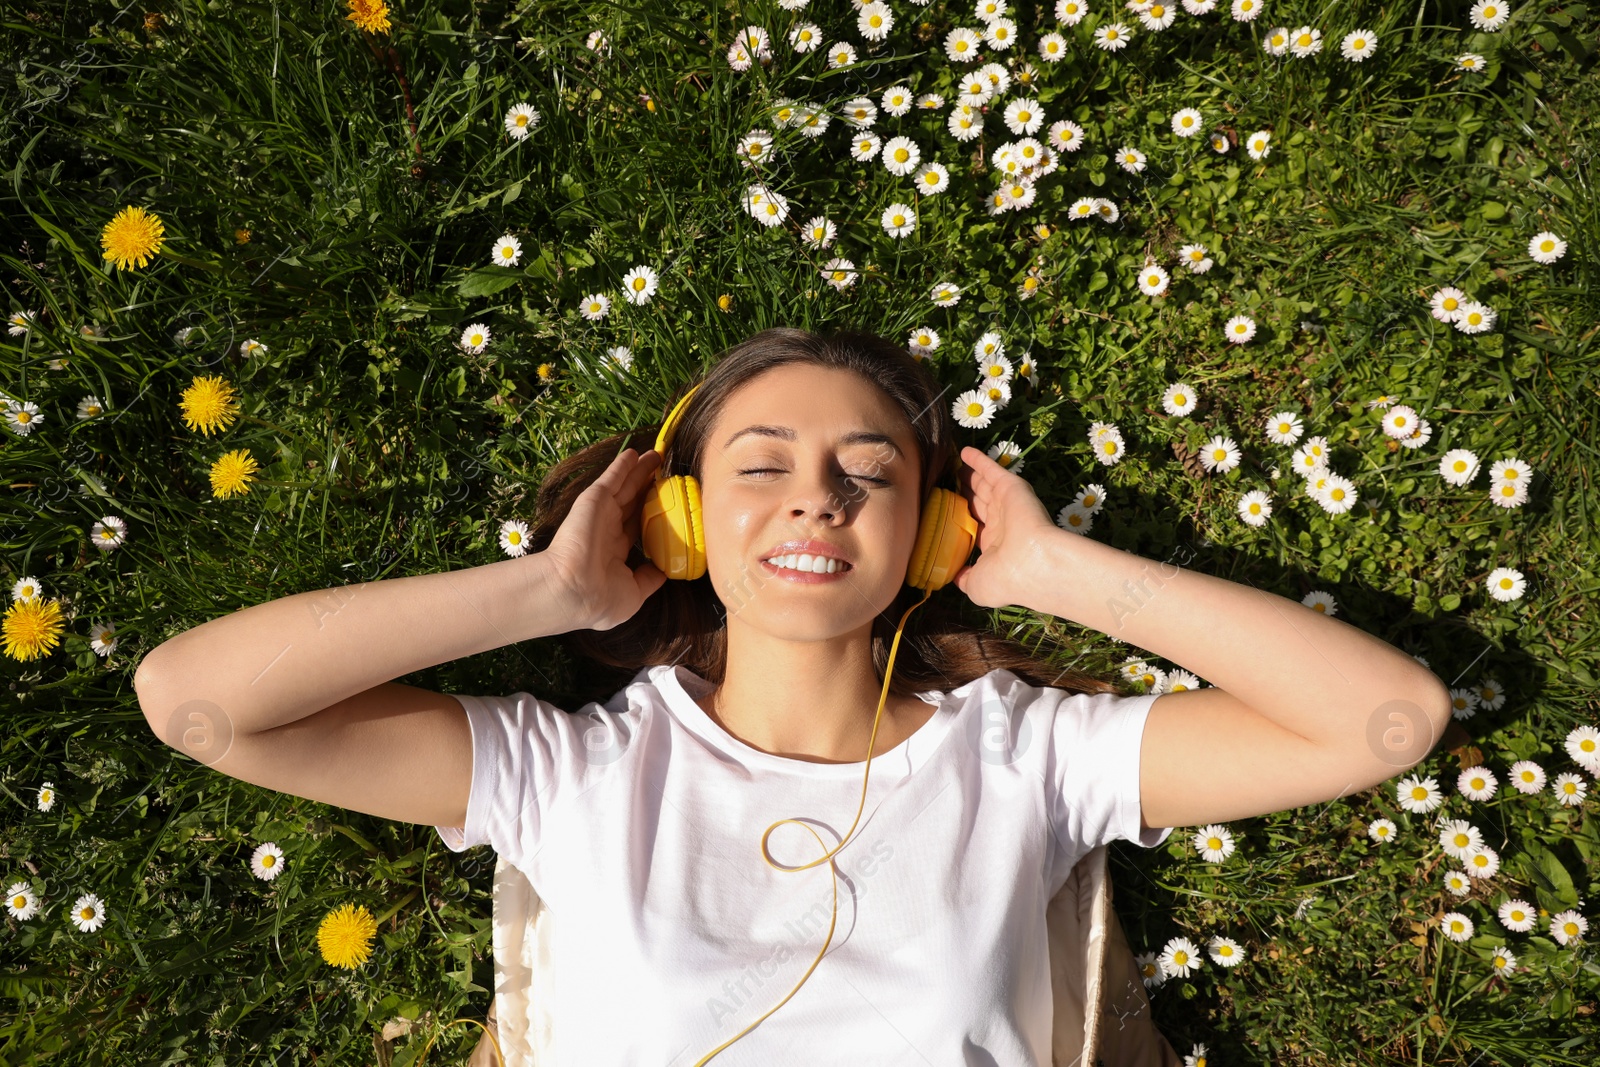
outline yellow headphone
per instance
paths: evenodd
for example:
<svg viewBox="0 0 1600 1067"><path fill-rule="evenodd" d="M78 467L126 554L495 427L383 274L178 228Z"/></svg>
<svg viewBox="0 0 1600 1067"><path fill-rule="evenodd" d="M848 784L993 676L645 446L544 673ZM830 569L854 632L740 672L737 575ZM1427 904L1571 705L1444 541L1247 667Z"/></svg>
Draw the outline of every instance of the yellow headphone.
<svg viewBox="0 0 1600 1067"><path fill-rule="evenodd" d="M812 826L792 817L771 824L761 838L762 856L769 866L786 871L806 870L828 860L833 873L833 911L827 938L811 966L787 995L760 1017L695 1063L700 1067L786 1003L811 975L830 944L837 918L837 870L831 861L853 835L865 803L867 781L877 729L887 696L900 638L906 618L936 590L949 582L968 560L979 530L964 495L936 486L924 508L906 579L911 586L925 590L924 597L902 614L889 655L883 688L869 744L860 805L854 822L837 847L810 863L789 867L774 863L767 852L767 839L777 826L792 821L806 828L823 848L827 848ZM641 544L650 561L670 579L694 580L706 572L701 496L697 480L688 474L663 478L659 467L654 484L647 491L641 521ZM701 385L697 384L674 405L657 436L654 450L663 457L683 408Z"/></svg>
<svg viewBox="0 0 1600 1067"><path fill-rule="evenodd" d="M889 655L884 684L868 748L861 801L855 820L837 847L810 863L788 868L773 862L767 852L767 839L778 824L798 822L825 848L812 826L792 817L771 824L761 838L762 856L769 866L786 871L807 870L827 860L833 873L833 911L826 941L798 984L771 1009L695 1063L700 1067L785 1004L812 974L830 944L837 920L837 870L831 861L852 837L864 806L872 753L905 621L937 589L947 584L968 560L979 530L965 497L954 491L935 487L922 514L906 580L913 587L925 590L925 596L902 615ZM641 543L650 561L670 579L693 580L707 571L699 484L693 476L662 477L659 468L653 485L647 490L641 521ZM701 385L696 384L672 407L656 439L654 450L663 457L683 408ZM471 1023L486 1031L501 1067L505 1064L496 1035L477 1020L457 1019L440 1028ZM438 1033L427 1041L418 1062L422 1064Z"/></svg>

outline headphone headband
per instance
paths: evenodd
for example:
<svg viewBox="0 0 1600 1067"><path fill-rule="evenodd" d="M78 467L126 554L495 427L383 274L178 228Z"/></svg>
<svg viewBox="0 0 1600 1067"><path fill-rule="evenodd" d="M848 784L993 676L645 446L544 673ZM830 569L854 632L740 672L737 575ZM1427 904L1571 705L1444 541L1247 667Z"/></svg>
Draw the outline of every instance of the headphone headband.
<svg viewBox="0 0 1600 1067"><path fill-rule="evenodd" d="M659 454L663 454L675 433L675 425L683 409L704 382L694 384L675 404L664 421L656 439L654 450Z"/></svg>

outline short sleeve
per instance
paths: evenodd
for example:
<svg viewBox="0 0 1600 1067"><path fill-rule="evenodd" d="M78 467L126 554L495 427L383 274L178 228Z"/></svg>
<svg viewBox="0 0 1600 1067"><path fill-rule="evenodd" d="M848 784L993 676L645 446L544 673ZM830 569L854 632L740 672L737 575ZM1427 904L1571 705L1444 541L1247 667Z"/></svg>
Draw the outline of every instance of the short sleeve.
<svg viewBox="0 0 1600 1067"><path fill-rule="evenodd" d="M571 775L573 744L582 745L581 733L570 714L530 694L521 692L506 696L455 695L465 709L471 729L473 754L472 775L464 827L434 826L445 845L456 853L484 843L519 867L538 850L543 817Z"/></svg>
<svg viewBox="0 0 1600 1067"><path fill-rule="evenodd" d="M1078 694L1061 692L1049 730L1050 755L1047 760L1050 816L1055 830L1079 855L1111 840L1126 840L1147 848L1158 846L1172 834L1172 827L1141 830L1140 768L1143 732L1151 707L1160 694L1124 696L1112 693Z"/></svg>

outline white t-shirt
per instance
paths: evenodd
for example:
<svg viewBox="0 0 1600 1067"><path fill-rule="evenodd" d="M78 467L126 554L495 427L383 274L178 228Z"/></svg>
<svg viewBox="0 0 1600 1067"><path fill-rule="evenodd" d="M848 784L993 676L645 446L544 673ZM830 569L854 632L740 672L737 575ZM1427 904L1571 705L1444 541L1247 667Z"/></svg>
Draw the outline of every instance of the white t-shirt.
<svg viewBox="0 0 1600 1067"><path fill-rule="evenodd" d="M864 763L821 764L764 753L732 737L694 702L713 687L681 665L645 667L611 699L571 714L528 693L459 697L470 721L475 764L464 828L435 827L453 852L484 843L524 872L552 914L550 991L556 1067L689 1067L776 1004L800 981L828 936L834 873L827 862L802 871L780 871L763 861L760 836L775 820L803 817L825 844L799 823L783 823L767 839L772 862L789 866L810 862L838 844L861 806ZM838 855L838 919L827 953L791 1000L711 1060L715 1067L867 1062L879 1067L982 1064L1003 1067L1048 1066L1053 1011L1045 908L1082 854L1112 839L1157 847L1173 828L1141 829L1139 766L1143 727L1156 695L1079 694L1028 685L1009 670L998 669L953 690L917 694L938 709L910 738L872 761L856 834Z"/></svg>

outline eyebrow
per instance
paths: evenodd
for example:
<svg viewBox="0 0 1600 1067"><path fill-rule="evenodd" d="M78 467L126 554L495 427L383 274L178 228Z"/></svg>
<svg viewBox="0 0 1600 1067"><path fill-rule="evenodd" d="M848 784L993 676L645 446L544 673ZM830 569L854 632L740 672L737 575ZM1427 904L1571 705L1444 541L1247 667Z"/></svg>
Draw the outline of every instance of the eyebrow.
<svg viewBox="0 0 1600 1067"><path fill-rule="evenodd" d="M792 427L756 424L737 431L724 442L724 450L742 436L752 434L780 439L786 441L793 442L799 440L796 432ZM878 443L887 444L894 452L897 457L903 457L903 453L899 446L886 434L865 430L857 430L844 434L840 439L841 444Z"/></svg>

